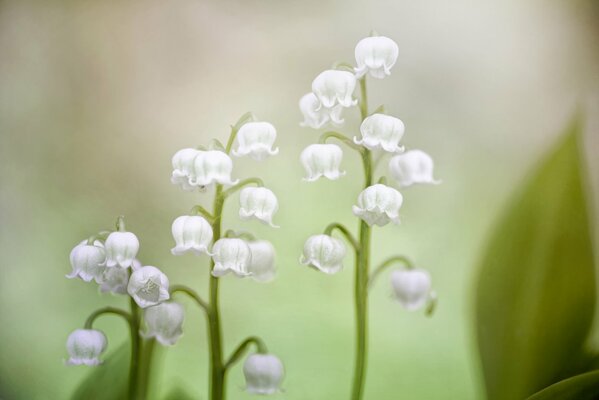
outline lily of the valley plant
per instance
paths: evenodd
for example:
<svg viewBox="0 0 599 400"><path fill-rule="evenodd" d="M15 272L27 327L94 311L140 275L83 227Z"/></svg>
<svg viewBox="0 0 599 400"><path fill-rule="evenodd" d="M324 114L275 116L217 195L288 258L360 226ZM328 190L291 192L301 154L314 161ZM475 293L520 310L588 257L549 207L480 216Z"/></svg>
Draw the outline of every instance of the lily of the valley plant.
<svg viewBox="0 0 599 400"><path fill-rule="evenodd" d="M398 45L392 40L384 36L373 35L359 41L355 49L356 67L346 63L338 63L334 68L320 73L312 83L312 91L302 97L299 103L304 119L301 126L319 129L329 124L340 128L344 123L343 113L357 105L360 115L359 136L352 138L338 131L326 131L320 137L319 144L313 144L304 149L300 158L306 172L304 180L310 182L323 178L334 180L342 178L345 174L341 169L343 154L341 147L328 141L334 138L361 156L364 173L364 183L362 191L358 194L352 212L359 220L358 232L355 236L348 228L339 223L330 223L321 234L313 235L306 240L300 262L326 274L335 274L341 271L347 251L343 241L331 235L337 230L348 242L355 258L354 302L356 319L356 350L351 399L358 400L363 397L367 353L368 309L368 293L375 278L387 268L398 264L402 266L391 273L391 285L394 296L401 305L408 310L427 308L427 313L432 313L436 300L436 295L431 289L431 280L428 271L416 268L408 258L402 255L391 256L371 272L371 231L375 225L381 227L400 223L400 211L403 201L402 190L413 184L435 184L439 182L433 178L433 159L421 150L405 150L401 142L405 129L404 123L397 117L387 114L382 106L371 112L368 107L367 76L379 80L389 76L398 56ZM377 162L387 155L391 156L388 165L390 175L397 183L400 190L388 184L385 176L375 177ZM359 86L359 100L353 96Z"/></svg>
<svg viewBox="0 0 599 400"><path fill-rule="evenodd" d="M199 205L194 206L189 214L177 217L172 224L172 234L175 244L171 251L176 257L187 253L197 256L210 256L210 263L206 271L210 281L208 298L204 298L191 288L181 285L170 285L167 277L158 267L142 265L136 258L140 245L137 235L125 230L124 217L118 217L116 231L102 231L79 243L72 251L70 257L72 271L67 277L98 283L100 291L129 296L130 310L107 306L93 312L86 321L83 328L74 330L67 339L68 365L98 366L102 363L101 356L107 347L107 339L104 333L93 328L94 321L101 315L110 314L122 317L129 325L131 348L128 399L146 399L153 348L156 342L164 346L174 345L183 334L184 310L182 305L171 300L176 293L187 294L201 309L207 318L210 361L209 396L210 400L223 400L226 396L226 374L253 344L257 350L247 358L243 367L247 392L255 394L271 394L279 392L284 375L283 364L275 355L269 354L266 345L259 337L249 336L227 358L223 346L219 301L219 283L227 275L263 282L273 280L275 273L275 249L269 241L256 239L251 233L223 229L223 209L226 200L240 190L240 219L255 219L274 228L273 217L278 209L278 199L272 191L264 187L262 180L254 177L241 180L232 178L233 164L230 154L239 157L245 156L260 161L277 154L279 149L273 147L277 135L274 126L266 122L258 122L253 114L247 113L233 126L226 146L214 139L208 147L180 149L173 157L171 182L186 191L197 191L202 195L213 192L213 205L210 211Z"/></svg>

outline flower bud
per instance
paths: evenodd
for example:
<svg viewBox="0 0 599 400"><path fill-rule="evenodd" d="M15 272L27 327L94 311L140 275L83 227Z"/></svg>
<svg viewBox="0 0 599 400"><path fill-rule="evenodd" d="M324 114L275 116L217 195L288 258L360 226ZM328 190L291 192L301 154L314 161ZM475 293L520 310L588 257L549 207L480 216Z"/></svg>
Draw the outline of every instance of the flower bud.
<svg viewBox="0 0 599 400"><path fill-rule="evenodd" d="M208 248L213 238L213 229L206 219L200 216L180 216L173 221L172 228L172 234L176 244L171 250L173 255L181 255L188 251L198 255L202 253L210 254Z"/></svg>
<svg viewBox="0 0 599 400"><path fill-rule="evenodd" d="M396 270L391 273L391 283L395 298L401 303L403 307L410 311L418 310L426 304L429 298L431 287L431 278L427 271L420 269L414 269L410 270Z"/></svg>
<svg viewBox="0 0 599 400"><path fill-rule="evenodd" d="M389 162L389 170L390 174L398 183L401 187L406 187L416 183L437 184L441 182L434 179L433 174L434 163L431 157L421 150L410 150L403 154L394 156Z"/></svg>
<svg viewBox="0 0 599 400"><path fill-rule="evenodd" d="M105 268L104 263L106 259L106 254L103 244L99 241L95 241L93 245L88 244L87 241L82 241L81 243L73 248L70 254L70 261L72 268L72 272L65 276L70 279L77 277L88 283L94 278L97 282L101 277Z"/></svg>
<svg viewBox="0 0 599 400"><path fill-rule="evenodd" d="M284 376L284 368L282 363L277 356L269 354L252 354L244 361L243 370L246 382L246 391L251 394L256 394L265 395L274 394L280 391L280 386Z"/></svg>
<svg viewBox="0 0 599 400"><path fill-rule="evenodd" d="M355 49L355 55L357 66L354 71L359 79L367 73L374 78L381 79L390 74L390 70L397 61L398 53L398 45L392 40L383 36L366 37L359 41Z"/></svg>
<svg viewBox="0 0 599 400"><path fill-rule="evenodd" d="M251 261L251 252L249 246L244 240L237 238L220 238L213 246L213 255L212 257L215 264L212 273L213 276L217 277L221 277L231 272L237 276L242 277L249 275L248 268Z"/></svg>
<svg viewBox="0 0 599 400"><path fill-rule="evenodd" d="M346 253L346 247L342 241L329 235L320 234L311 236L305 242L302 255L300 258L300 264L308 265L327 274L334 274L340 271L343 267L343 259Z"/></svg>
<svg viewBox="0 0 599 400"><path fill-rule="evenodd" d="M174 302L163 302L163 303L144 309L144 320L146 324L146 330L140 333L146 338L155 338L161 344L165 346L170 346L175 344L182 335L182 326L184 319L184 309L181 304Z"/></svg>
<svg viewBox="0 0 599 400"><path fill-rule="evenodd" d="M331 108L327 108L323 107L319 99L314 93L310 92L301 98L299 104L300 110L304 117L304 121L299 125L303 127L309 127L315 129L319 129L329 122L330 122L335 126L339 126L343 124L345 120L340 116L343 109L343 105L337 105Z"/></svg>
<svg viewBox="0 0 599 400"><path fill-rule="evenodd" d="M194 174L189 178L189 183L194 186L206 186L217 183L220 184L232 185L236 184L238 180L232 181L231 176L233 167L233 163L230 157L225 152L217 150L201 151L194 160Z"/></svg>
<svg viewBox="0 0 599 400"><path fill-rule="evenodd" d="M275 261L275 250L273 246L269 241L263 240L259 240L253 241L247 243L250 249L251 256L251 260L248 268L248 272L252 278L259 282L268 282L272 280L276 274Z"/></svg>
<svg viewBox="0 0 599 400"><path fill-rule="evenodd" d="M271 190L263 187L244 187L240 193L240 207L239 214L240 218L245 220L253 217L272 227L278 227L273 224L272 220L274 213L276 213L279 207L277 198Z"/></svg>
<svg viewBox="0 0 599 400"><path fill-rule="evenodd" d="M173 171L171 177L171 182L174 184L179 185L183 190L188 191L194 190L196 187L189 182L194 176L195 172L194 163L196 157L201 151L191 148L186 148L178 151L172 158L172 163Z"/></svg>
<svg viewBox="0 0 599 400"><path fill-rule="evenodd" d="M65 362L69 365L80 365L95 366L100 364L103 362L98 358L105 350L107 346L107 340L105 336L101 331L90 329L77 329L70 334L66 343L66 347L70 358Z"/></svg>
<svg viewBox="0 0 599 400"><path fill-rule="evenodd" d="M116 266L124 268L130 267L137 254L139 247L139 241L135 234L128 232L123 232L118 231L110 233L105 242L106 258L105 266L110 268Z"/></svg>
<svg viewBox="0 0 599 400"><path fill-rule="evenodd" d="M307 175L303 180L311 182L316 180L323 176L331 180L335 180L344 175L345 175L345 171L341 171L339 170L343 155L343 153L340 147L334 144L312 144L305 148L301 154L300 159L306 171Z"/></svg>
<svg viewBox="0 0 599 400"><path fill-rule="evenodd" d="M383 226L387 224L391 221L396 224L399 223L399 210L403 202L403 198L399 191L391 187L381 184L375 184L364 189L358 197L358 205L352 207L353 213L371 226L374 224L379 226Z"/></svg>
<svg viewBox="0 0 599 400"><path fill-rule="evenodd" d="M352 98L356 85L356 80L355 75L347 71L335 70L326 70L318 75L314 80L312 84L312 90L319 100L323 107L331 109L338 104L344 107L350 107L356 105L357 101Z"/></svg>
<svg viewBox="0 0 599 400"><path fill-rule="evenodd" d="M362 138L354 137L354 142L371 150L381 149L390 152L402 152L405 147L399 146L399 142L404 135L405 127L402 121L397 118L383 114L376 113L365 118L360 127Z"/></svg>
<svg viewBox="0 0 599 400"><path fill-rule="evenodd" d="M275 127L271 124L267 122L246 122L239 130L237 134L238 148L231 153L238 157L248 155L253 159L259 161L263 160L270 156L278 154L279 148L272 149L277 136Z"/></svg>
<svg viewBox="0 0 599 400"><path fill-rule="evenodd" d="M129 270L124 268L114 267L116 268L106 268L101 278L98 282L100 285L100 291L103 293L109 292L113 294L127 294L127 287L129 280ZM135 271L136 269L134 266L138 260L134 260L134 262L132 265L132 270Z"/></svg>
<svg viewBox="0 0 599 400"><path fill-rule="evenodd" d="M169 291L169 281L166 275L157 268L153 266L143 266L131 274L128 285L127 290L129 294L135 301L139 307L144 308L156 305L170 298Z"/></svg>

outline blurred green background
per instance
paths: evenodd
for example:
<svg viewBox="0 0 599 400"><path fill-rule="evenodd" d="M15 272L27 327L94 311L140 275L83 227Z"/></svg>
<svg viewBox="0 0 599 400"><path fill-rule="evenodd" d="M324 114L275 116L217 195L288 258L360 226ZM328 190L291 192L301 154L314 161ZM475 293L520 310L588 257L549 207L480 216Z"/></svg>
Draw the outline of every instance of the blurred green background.
<svg viewBox="0 0 599 400"><path fill-rule="evenodd" d="M226 205L225 227L249 229L276 244L279 275L271 285L226 277L222 284L222 311L227 352L249 334L259 334L284 361L288 372L281 399L342 399L348 396L353 357L352 261L348 258L344 272L330 277L302 267L297 261L304 239L333 220L358 225L350 212L362 181L358 158L347 150L344 164L348 176L336 182L301 183L300 151L319 137L317 132L299 127L298 101L318 72L341 60L353 61L353 46L373 29L398 41L401 54L390 78L370 83L370 106L382 104L406 123L405 145L426 150L435 158L440 186L405 190L401 226L375 229L374 262L394 253L408 254L418 265L431 271L440 302L433 319L409 313L392 301L386 276L378 282L370 303L370 354L366 390L367 399L477 399L484 396L472 325L474 268L489 230L506 199L542 153L549 149L576 109L586 111L585 147L595 216L599 205L599 6L589 1L510 0L506 1L374 1L314 0L296 1L52 1L1 1L0 9L0 399L66 399L89 370L63 367L65 338L98 306L127 304L125 298L98 295L96 285L63 278L70 270L68 255L73 245L97 230L111 227L117 214L126 214L128 226L141 240L140 260L163 270L174 283L184 283L206 293L208 258L171 256L170 222L199 202L206 206L212 196L183 192L169 183L171 157L178 148L206 144L213 136L226 141L228 126L249 109L278 128L280 155L259 164L248 159L235 160L235 177L260 176L279 197L281 208L275 220L280 230L238 220L236 198ZM207 349L204 319L197 308L186 300L185 337L174 347L161 351L162 367L156 371L154 398L162 398L175 386L204 399L207 392ZM107 317L97 323L108 334L110 350L128 338L122 321ZM246 399L240 365L229 375L229 398ZM358 112L348 114L347 134L354 135Z"/></svg>

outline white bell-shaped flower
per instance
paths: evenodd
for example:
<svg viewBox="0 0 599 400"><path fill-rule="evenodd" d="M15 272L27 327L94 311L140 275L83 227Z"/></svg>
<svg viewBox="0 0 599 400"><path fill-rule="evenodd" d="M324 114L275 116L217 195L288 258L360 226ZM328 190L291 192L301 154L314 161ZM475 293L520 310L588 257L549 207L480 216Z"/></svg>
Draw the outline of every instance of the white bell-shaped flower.
<svg viewBox="0 0 599 400"><path fill-rule="evenodd" d="M244 277L250 275L248 270L251 260L251 251L246 241L238 238L220 238L213 246L213 255L212 257L215 264L212 273L213 276L217 277L221 277L230 272L239 277Z"/></svg>
<svg viewBox="0 0 599 400"><path fill-rule="evenodd" d="M396 270L392 272L390 278L394 296L402 305L406 309L411 311L420 309L426 304L430 297L431 283L430 275L427 271L420 269L412 269L410 270Z"/></svg>
<svg viewBox="0 0 599 400"><path fill-rule="evenodd" d="M146 338L155 338L161 344L165 346L170 346L175 344L182 335L182 326L184 319L184 309L181 304L174 302L164 302L154 306L144 309L144 319L146 326L146 330L140 333Z"/></svg>
<svg viewBox="0 0 599 400"><path fill-rule="evenodd" d="M248 272L252 278L259 282L267 282L273 280L276 274L275 259L275 250L273 246L269 241L262 240L261 240L247 242L250 249L251 256L251 260L248 268Z"/></svg>
<svg viewBox="0 0 599 400"><path fill-rule="evenodd" d="M389 162L389 171L391 176L397 181L400 186L405 187L418 183L427 184L440 184L439 180L434 179L433 175L434 163L432 158L426 153L420 150L410 150L403 154L394 156Z"/></svg>
<svg viewBox="0 0 599 400"><path fill-rule="evenodd" d="M114 267L116 266L124 268L130 267L138 252L139 248L139 241L135 234L128 232L115 231L115 232L110 233L105 242L106 260L106 267Z"/></svg>
<svg viewBox="0 0 599 400"><path fill-rule="evenodd" d="M276 195L269 189L262 187L244 187L240 193L240 206L239 215L241 219L246 219L255 218L262 222L271 226L272 227L278 227L272 223L273 216L277 211L279 207Z"/></svg>
<svg viewBox="0 0 599 400"><path fill-rule="evenodd" d="M278 154L279 148L272 149L277 135L275 127L271 124L267 122L247 122L241 126L237 134L238 148L232 152L235 156L239 157L247 155L253 159L259 161L263 160L270 156Z"/></svg>
<svg viewBox="0 0 599 400"><path fill-rule="evenodd" d="M357 66L354 71L359 79L367 73L374 78L381 79L390 74L390 71L396 62L398 57L398 46L393 40L383 36L375 36L365 38L359 41L355 48L355 55Z"/></svg>
<svg viewBox="0 0 599 400"><path fill-rule="evenodd" d="M143 266L140 269L133 271L130 277L127 289L128 293L135 301L139 307L144 308L156 305L170 298L169 291L169 281L166 275L157 268L153 266Z"/></svg>
<svg viewBox="0 0 599 400"><path fill-rule="evenodd" d="M385 151L394 153L403 151L405 147L398 145L405 132L405 127L402 121L399 119L388 115L375 113L364 119L360 127L362 138L354 137L354 142L365 147L370 150L374 150L381 149Z"/></svg>
<svg viewBox="0 0 599 400"><path fill-rule="evenodd" d="M221 184L232 185L236 184L239 180L232 180L231 175L233 167L233 163L230 157L225 152L218 150L201 151L196 157L194 161L194 173L189 181L192 186L202 186L200 187L211 185L216 183Z"/></svg>
<svg viewBox="0 0 599 400"><path fill-rule="evenodd" d="M194 177L195 171L194 162L196 157L201 151L191 148L186 148L178 151L172 158L172 163L173 171L171 177L171 181L172 183L180 186L183 190L188 191L194 190L196 187L189 182Z"/></svg>
<svg viewBox="0 0 599 400"><path fill-rule="evenodd" d="M310 182L314 181L323 176L331 180L335 180L346 174L345 171L340 171L340 165L342 161L343 155L342 149L338 145L332 144L311 144L302 151L300 158L302 164L308 175L303 180Z"/></svg>
<svg viewBox="0 0 599 400"><path fill-rule="evenodd" d="M355 75L347 71L335 70L325 70L316 77L312 84L312 90L319 100L323 107L331 109L338 104L344 107L350 107L357 104L357 100L354 100L352 96L356 86L356 80Z"/></svg>
<svg viewBox="0 0 599 400"><path fill-rule="evenodd" d="M390 222L399 223L399 211L403 201L403 198L400 192L393 188L382 184L375 184L364 189L358 196L358 205L352 207L353 213L371 226L373 225L384 226Z"/></svg>
<svg viewBox="0 0 599 400"><path fill-rule="evenodd" d="M171 249L172 255L181 255L188 251L198 255L202 253L210 254L208 249L213 238L213 229L209 222L204 218L200 216L180 216L173 221L172 228L172 235L177 245Z"/></svg>
<svg viewBox="0 0 599 400"><path fill-rule="evenodd" d="M309 127L315 129L319 129L329 122L335 126L340 126L344 123L344 119L341 116L343 106L339 104L331 108L327 108L323 107L319 99L314 93L310 92L302 97L299 102L299 106L305 120L299 124L303 127Z"/></svg>
<svg viewBox="0 0 599 400"><path fill-rule="evenodd" d="M104 247L101 241L96 241L90 245L87 240L82 242L73 248L70 254L70 261L72 268L72 272L65 276L70 279L78 277L87 283L93 280L99 281L101 278L105 269L104 263L106 259L106 255Z"/></svg>
<svg viewBox="0 0 599 400"><path fill-rule="evenodd" d="M129 269L114 267L116 268L106 268L101 278L98 283L100 284L100 290L102 293L123 294L127 294L127 288L129 280ZM137 270L135 269L135 260L132 266L133 271Z"/></svg>
<svg viewBox="0 0 599 400"><path fill-rule="evenodd" d="M105 350L107 346L107 340L105 335L100 331L92 329L77 329L70 334L66 342L66 346L69 357L66 363L69 365L79 365L96 366L102 363L99 357Z"/></svg>
<svg viewBox="0 0 599 400"><path fill-rule="evenodd" d="M300 263L314 268L327 274L334 274L340 271L343 267L343 259L346 253L346 247L342 241L329 235L321 234L309 236L304 245L303 252L300 258Z"/></svg>
<svg viewBox="0 0 599 400"><path fill-rule="evenodd" d="M279 358L271 354L252 354L244 361L243 370L246 382L246 391L251 394L266 395L279 393L281 384L285 374L283 365Z"/></svg>

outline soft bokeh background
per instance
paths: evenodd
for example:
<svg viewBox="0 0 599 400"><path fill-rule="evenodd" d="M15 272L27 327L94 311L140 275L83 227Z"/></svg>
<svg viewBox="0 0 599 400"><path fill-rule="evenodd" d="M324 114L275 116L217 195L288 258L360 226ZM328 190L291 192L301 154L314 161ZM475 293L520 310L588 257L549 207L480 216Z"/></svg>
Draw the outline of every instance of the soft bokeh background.
<svg viewBox="0 0 599 400"><path fill-rule="evenodd" d="M286 363L288 374L281 399L346 399L353 363L352 265L349 259L344 272L330 277L299 266L297 259L304 239L335 220L356 226L350 211L362 180L357 157L347 150L344 164L349 174L337 182L302 183L298 153L319 134L299 126L298 98L309 90L312 77L338 59L353 62L353 45L373 29L398 41L401 55L390 79L370 83L371 106L383 103L407 124L405 144L431 152L437 163L438 187L417 187L404 192L403 225L375 230L375 261L399 251L431 271L441 301L433 319L407 313L391 300L387 276L380 280L371 297L371 347L366 394L368 399L477 399L484 396L471 321L473 272L487 233L505 200L578 109L587 119L585 147L595 194L599 185L599 110L599 6L587 1L510 0L506 1L350 1L344 0L256 1L33 1L0 1L0 397L4 399L66 399L88 371L63 366L65 337L97 306L126 304L123 298L98 295L95 285L67 279L69 250L79 241L99 229L112 226L117 215L125 214L129 227L141 238L141 261L162 268L174 282L184 283L206 293L207 258L171 257L170 223L198 202L208 206L209 195L183 193L169 183L171 155L180 148L206 143L214 136L226 141L228 126L249 109L278 127L280 155L260 164L246 159L236 161L235 176L259 175L280 196L279 231L237 219L235 199L227 204L225 226L249 229L274 243L278 250L279 278L268 285L228 277L222 281L222 307L227 353L248 334L259 334ZM206 398L207 356L205 325L200 313L188 300L185 335L178 345L162 352L163 368L155 375L156 399L178 386L200 398ZM123 322L106 317L96 325L106 330L112 350L128 338ZM239 365L229 376L230 399L247 399ZM352 115L346 133L355 134L356 115Z"/></svg>

